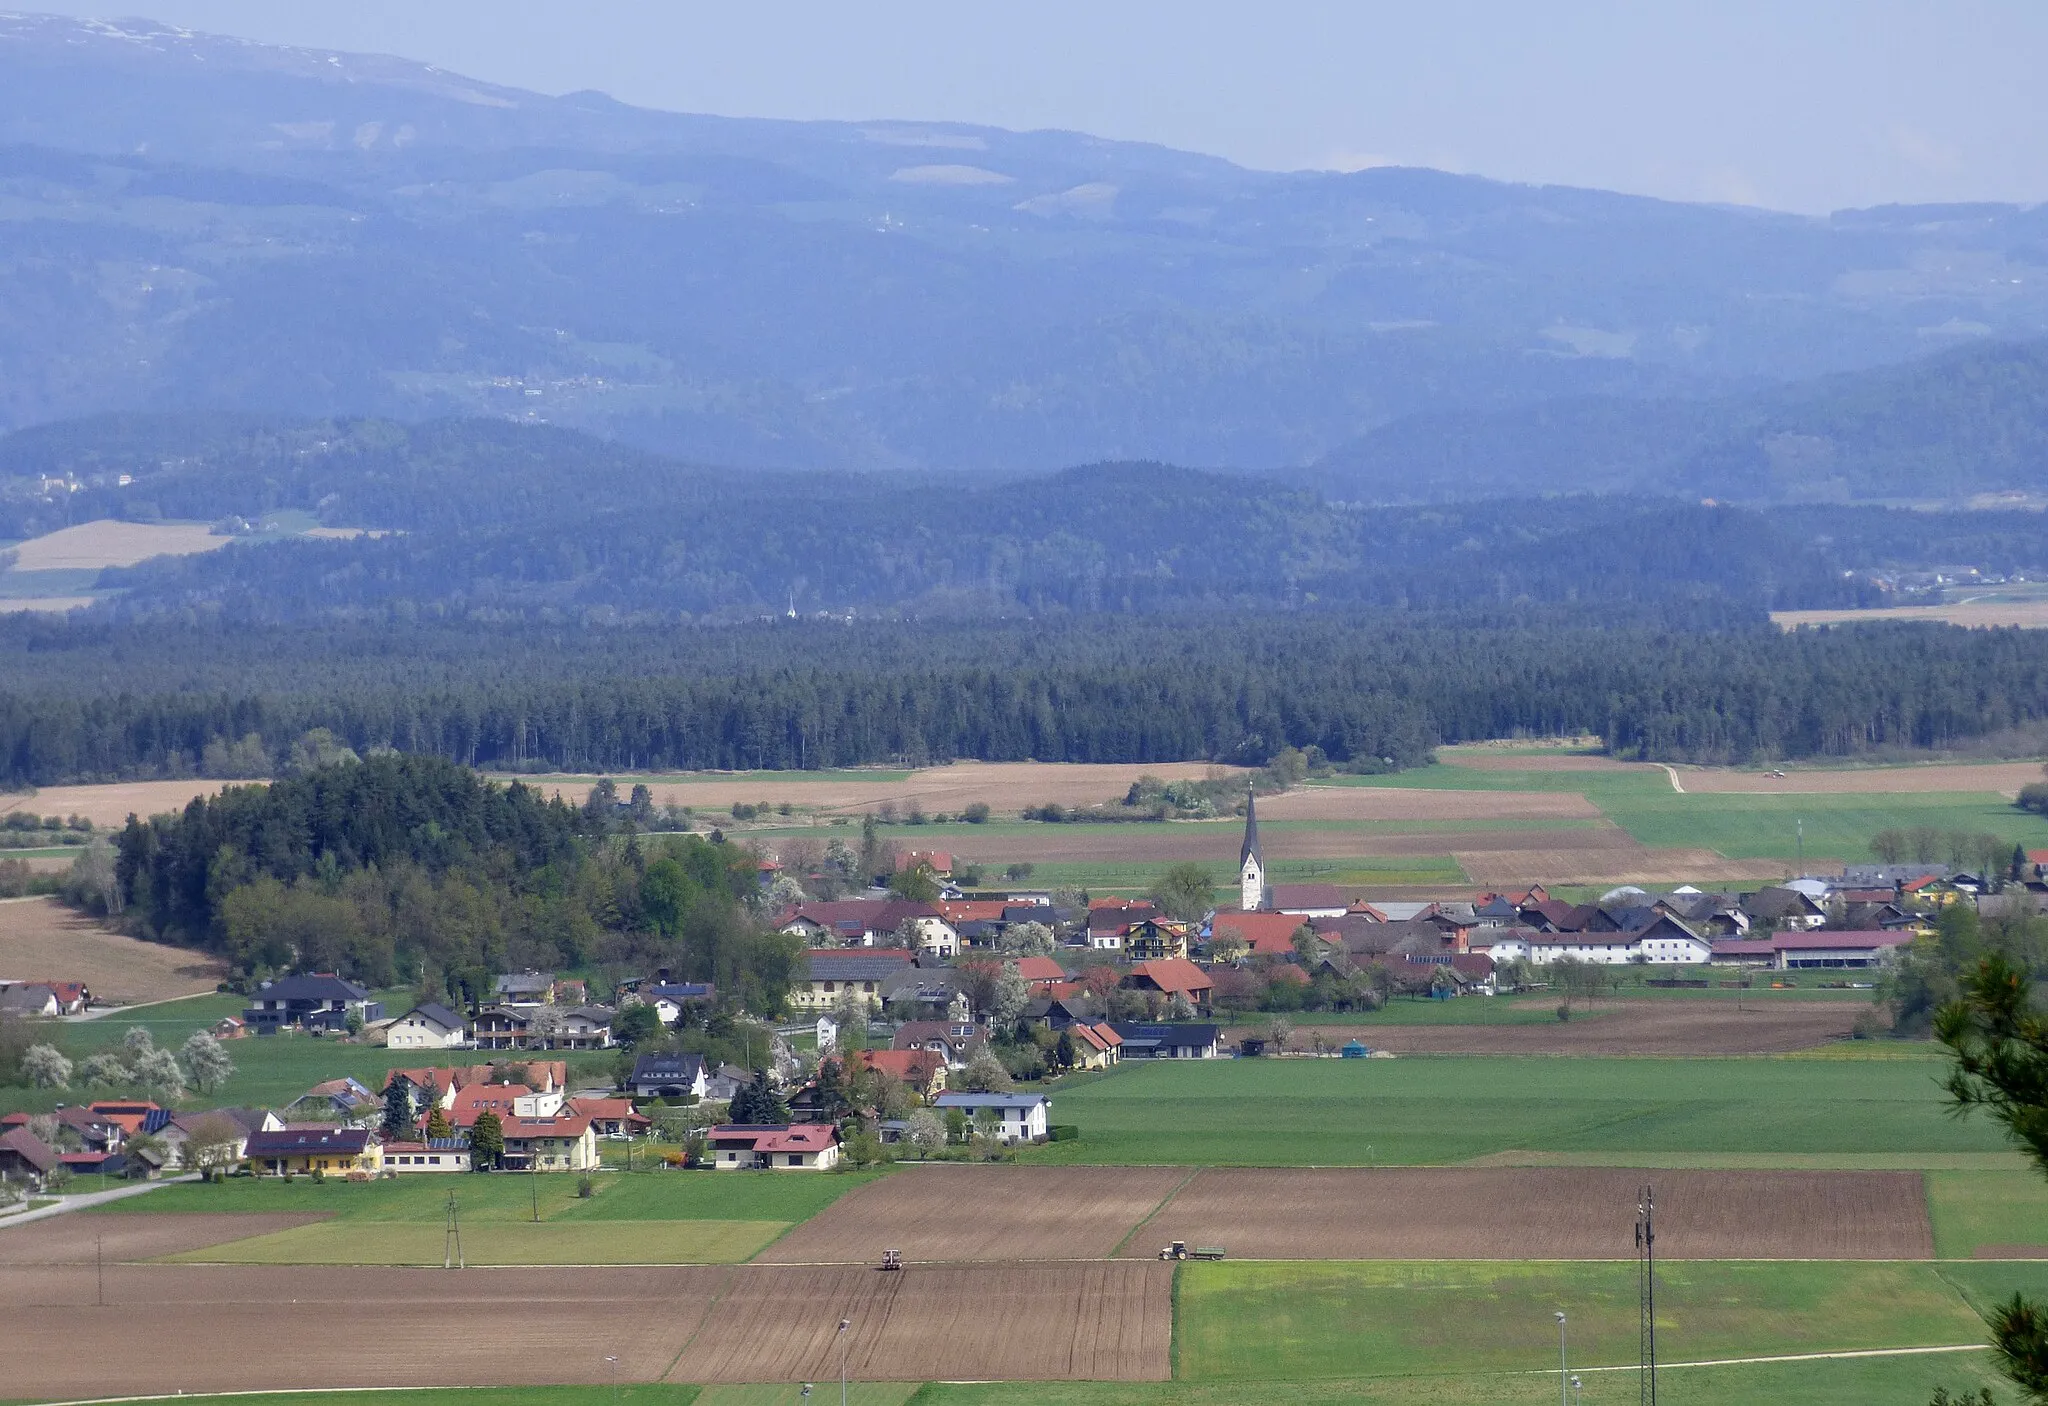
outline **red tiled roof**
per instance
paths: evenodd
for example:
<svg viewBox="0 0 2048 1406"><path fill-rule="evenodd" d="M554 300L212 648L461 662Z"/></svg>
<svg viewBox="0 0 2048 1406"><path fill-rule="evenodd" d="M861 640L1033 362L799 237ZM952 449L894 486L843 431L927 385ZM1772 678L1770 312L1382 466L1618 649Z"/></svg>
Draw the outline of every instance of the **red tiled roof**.
<svg viewBox="0 0 2048 1406"><path fill-rule="evenodd" d="M1291 956L1294 952L1292 936L1307 921L1298 914L1258 912L1246 913L1232 910L1215 913L1211 926L1212 938L1232 929L1249 944L1252 954L1259 956Z"/></svg>
<svg viewBox="0 0 2048 1406"><path fill-rule="evenodd" d="M636 1110L631 1100L626 1098L609 1098L587 1097L567 1100L564 1107L568 1113L593 1119L613 1120L622 1119L630 1123L648 1124L651 1120Z"/></svg>
<svg viewBox="0 0 2048 1406"><path fill-rule="evenodd" d="M865 1068L887 1074L903 1082L923 1086L930 1084L935 1072L945 1067L945 1058L935 1052L922 1048L901 1050L861 1050L855 1056Z"/></svg>
<svg viewBox="0 0 2048 1406"><path fill-rule="evenodd" d="M948 921L955 924L972 921L994 922L1001 921L1008 904L1003 900L940 900L936 906Z"/></svg>
<svg viewBox="0 0 2048 1406"><path fill-rule="evenodd" d="M1192 962L1183 958L1167 958L1138 963L1132 967L1131 976L1148 979L1163 992L1192 994L1212 990L1214 982Z"/></svg>
<svg viewBox="0 0 2048 1406"><path fill-rule="evenodd" d="M1028 956L1017 959L1017 965L1020 976L1028 983L1040 985L1067 981L1067 973L1055 959L1042 956Z"/></svg>

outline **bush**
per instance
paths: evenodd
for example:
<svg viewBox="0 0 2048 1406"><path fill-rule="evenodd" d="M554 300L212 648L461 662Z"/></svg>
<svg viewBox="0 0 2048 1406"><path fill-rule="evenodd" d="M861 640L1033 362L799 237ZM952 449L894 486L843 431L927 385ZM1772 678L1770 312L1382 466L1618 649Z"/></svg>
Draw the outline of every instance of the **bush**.
<svg viewBox="0 0 2048 1406"><path fill-rule="evenodd" d="M2015 803L2022 809L2039 814L2048 814L2048 782L2032 783L2021 788Z"/></svg>
<svg viewBox="0 0 2048 1406"><path fill-rule="evenodd" d="M596 1185L593 1179L588 1176L580 1177L577 1187L577 1196L582 1199L589 1199L593 1197L596 1189Z"/></svg>
<svg viewBox="0 0 2048 1406"><path fill-rule="evenodd" d="M1079 1140L1080 1130L1077 1125L1055 1125L1048 1126L1048 1140L1056 1142Z"/></svg>
<svg viewBox="0 0 2048 1406"><path fill-rule="evenodd" d="M1571 1017L1571 1009L1568 1003L1558 1005L1556 1012L1557 1019L1561 1022L1568 1022Z"/></svg>
<svg viewBox="0 0 2048 1406"><path fill-rule="evenodd" d="M986 823L992 811L986 803L976 802L967 806L961 813L961 819L967 823L978 825Z"/></svg>
<svg viewBox="0 0 2048 1406"><path fill-rule="evenodd" d="M324 1184L326 1178L323 1170L317 1167L312 1170L311 1175L312 1179L316 1185Z"/></svg>

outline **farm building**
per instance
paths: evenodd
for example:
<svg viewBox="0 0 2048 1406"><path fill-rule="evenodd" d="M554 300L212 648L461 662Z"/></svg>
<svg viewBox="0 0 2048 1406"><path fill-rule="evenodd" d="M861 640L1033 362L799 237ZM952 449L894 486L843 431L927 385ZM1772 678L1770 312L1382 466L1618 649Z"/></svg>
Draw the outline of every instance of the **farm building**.
<svg viewBox="0 0 2048 1406"><path fill-rule="evenodd" d="M861 997L872 1006L881 1004L883 984L911 969L911 953L898 949L855 949L813 949L806 952L803 968L788 993L790 1005L800 1010L830 1010L849 994ZM783 931L798 930L785 923Z"/></svg>
<svg viewBox="0 0 2048 1406"><path fill-rule="evenodd" d="M386 1143L383 1148L385 1169L402 1174L446 1172L466 1172L471 1170L470 1148L465 1140L453 1138L437 1138L416 1142L396 1141Z"/></svg>
<svg viewBox="0 0 2048 1406"><path fill-rule="evenodd" d="M1219 1028L1213 1024L1151 1024L1112 1022L1112 1028L1121 1040L1121 1059L1162 1058L1182 1059L1219 1057Z"/></svg>
<svg viewBox="0 0 2048 1406"><path fill-rule="evenodd" d="M1769 940L1775 955L1774 965L1781 969L1820 968L1869 968L1884 965L1893 959L1899 950L1915 940L1911 931L1872 931L1860 932L1800 931L1776 933Z"/></svg>

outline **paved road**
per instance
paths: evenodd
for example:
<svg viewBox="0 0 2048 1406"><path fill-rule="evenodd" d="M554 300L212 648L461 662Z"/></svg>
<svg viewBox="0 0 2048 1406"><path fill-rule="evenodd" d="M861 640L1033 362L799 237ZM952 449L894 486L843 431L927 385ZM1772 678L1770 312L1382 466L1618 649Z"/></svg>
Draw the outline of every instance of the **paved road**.
<svg viewBox="0 0 2048 1406"><path fill-rule="evenodd" d="M103 1191L63 1197L54 1205L0 1217L0 1232L10 1227L145 1194L178 1181L196 1181L198 1176L194 1174L165 1180L140 1182Z"/></svg>

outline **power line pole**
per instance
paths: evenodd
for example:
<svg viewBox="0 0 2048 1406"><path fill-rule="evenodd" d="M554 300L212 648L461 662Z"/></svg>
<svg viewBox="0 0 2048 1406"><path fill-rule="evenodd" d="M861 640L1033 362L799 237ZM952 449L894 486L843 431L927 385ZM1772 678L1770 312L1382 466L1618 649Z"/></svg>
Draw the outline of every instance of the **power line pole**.
<svg viewBox="0 0 2048 1406"><path fill-rule="evenodd" d="M447 1202L444 1238L444 1268L466 1268L463 1258L459 1225L458 1204L455 1192L451 1189Z"/></svg>
<svg viewBox="0 0 2048 1406"><path fill-rule="evenodd" d="M1655 1406L1657 1399L1656 1368L1656 1333L1654 1295L1654 1202L1653 1187L1644 1185L1639 1203L1635 1232L1639 1277L1639 1335L1640 1367L1639 1393L1641 1406Z"/></svg>
<svg viewBox="0 0 2048 1406"><path fill-rule="evenodd" d="M1560 1334L1560 1406L1570 1406L1569 1395L1569 1376L1567 1364L1567 1319L1564 1311L1557 1311L1555 1315Z"/></svg>

